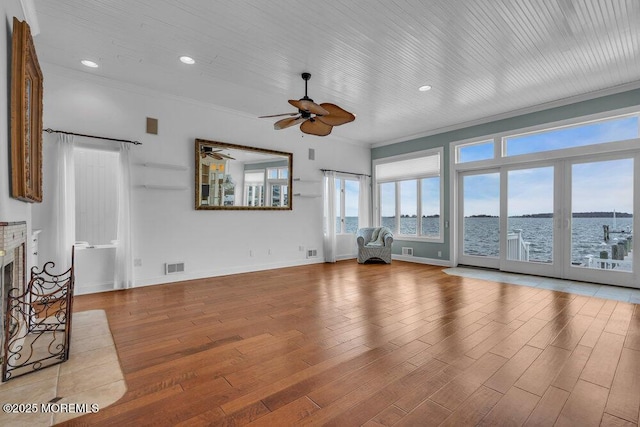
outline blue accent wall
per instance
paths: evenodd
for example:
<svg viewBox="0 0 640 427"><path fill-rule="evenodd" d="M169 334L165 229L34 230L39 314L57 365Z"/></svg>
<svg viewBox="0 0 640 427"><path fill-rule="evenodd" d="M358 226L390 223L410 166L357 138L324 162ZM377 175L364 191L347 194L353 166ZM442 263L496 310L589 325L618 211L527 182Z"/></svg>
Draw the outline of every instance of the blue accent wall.
<svg viewBox="0 0 640 427"><path fill-rule="evenodd" d="M640 88L628 91L521 115L419 138L374 148L371 152L372 161L392 156L414 152L432 148L444 147L444 163L441 175L444 189L443 206L444 221L451 225L453 223L450 213L450 155L449 144L453 142L521 129L533 126L586 116L640 105ZM444 229L444 243L404 241L394 237L393 254L401 254L401 247L414 247L414 256L427 258L447 260L451 260L450 227ZM438 257L438 251L442 251L442 256Z"/></svg>

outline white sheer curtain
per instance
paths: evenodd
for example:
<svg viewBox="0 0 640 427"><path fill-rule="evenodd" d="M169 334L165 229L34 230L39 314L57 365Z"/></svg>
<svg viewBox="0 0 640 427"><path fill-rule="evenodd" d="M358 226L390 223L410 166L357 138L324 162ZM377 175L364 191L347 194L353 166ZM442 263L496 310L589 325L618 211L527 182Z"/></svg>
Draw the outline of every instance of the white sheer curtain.
<svg viewBox="0 0 640 427"><path fill-rule="evenodd" d="M324 254L325 262L336 263L336 231L335 180L335 172L331 171L324 171L324 190L323 199L324 205L324 240Z"/></svg>
<svg viewBox="0 0 640 427"><path fill-rule="evenodd" d="M117 240L114 279L114 288L119 289L130 288L134 286L133 268L132 232L131 221L131 177L129 153L129 143L120 143L119 167L118 182L118 199Z"/></svg>
<svg viewBox="0 0 640 427"><path fill-rule="evenodd" d="M56 154L57 162L56 181L53 187L52 196L54 203L53 214L54 234L54 246L55 254L53 259L56 267L56 271L63 272L70 268L72 248L75 242L75 178L74 155L74 135L58 134L56 141Z"/></svg>
<svg viewBox="0 0 640 427"><path fill-rule="evenodd" d="M359 192L358 211L359 215L358 222L358 227L361 228L370 227L371 221L371 177L364 175L359 175L358 179L359 183Z"/></svg>

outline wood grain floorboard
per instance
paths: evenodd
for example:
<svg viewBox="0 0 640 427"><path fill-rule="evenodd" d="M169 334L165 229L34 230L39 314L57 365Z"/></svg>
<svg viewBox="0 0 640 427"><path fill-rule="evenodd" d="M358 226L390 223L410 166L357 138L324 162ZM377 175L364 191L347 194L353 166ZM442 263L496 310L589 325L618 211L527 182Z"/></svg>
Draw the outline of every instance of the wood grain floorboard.
<svg viewBox="0 0 640 427"><path fill-rule="evenodd" d="M110 406L63 423L68 426L121 425L240 426L334 425L339 426L521 425L540 426L569 425L638 426L640 402L640 310L637 305L550 290L447 275L439 267L394 261L392 265L360 265L351 260L330 264L318 264L196 280L74 297L74 311L101 309L106 311L127 386L126 395Z"/></svg>

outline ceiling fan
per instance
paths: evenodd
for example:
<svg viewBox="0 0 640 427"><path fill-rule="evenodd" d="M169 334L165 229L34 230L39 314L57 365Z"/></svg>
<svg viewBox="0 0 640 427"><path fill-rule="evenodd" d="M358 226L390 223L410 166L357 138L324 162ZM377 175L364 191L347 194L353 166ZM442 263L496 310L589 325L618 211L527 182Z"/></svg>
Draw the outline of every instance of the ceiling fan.
<svg viewBox="0 0 640 427"><path fill-rule="evenodd" d="M301 74L302 78L305 82L305 96L298 100L288 100L290 104L298 109L298 112L263 116L259 118L265 118L285 116L291 116L288 118L282 119L274 123L274 129L278 130L299 124L302 132L309 134L320 136L325 136L331 133L333 126L338 126L355 120L355 115L331 103L316 104L307 94L307 86L308 82L311 77L310 73L305 72Z"/></svg>
<svg viewBox="0 0 640 427"><path fill-rule="evenodd" d="M223 150L219 149L215 151L214 152L213 147L209 147L203 146L200 155L203 159L207 157L207 156L212 158L216 160L225 160L223 159L235 160L235 158L221 152Z"/></svg>

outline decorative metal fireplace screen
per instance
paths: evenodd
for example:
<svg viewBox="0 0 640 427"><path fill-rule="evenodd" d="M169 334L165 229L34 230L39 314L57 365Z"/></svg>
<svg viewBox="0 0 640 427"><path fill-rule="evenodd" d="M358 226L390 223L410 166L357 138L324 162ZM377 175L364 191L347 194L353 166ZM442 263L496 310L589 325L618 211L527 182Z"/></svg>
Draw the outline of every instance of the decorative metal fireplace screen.
<svg viewBox="0 0 640 427"><path fill-rule="evenodd" d="M37 266L32 268L30 281L22 294L17 287L8 292L4 324L4 344L2 362L2 382L66 361L69 357L74 279L74 256L72 251L72 260L70 269L59 275L50 272L56 265L52 262L47 262L40 271Z"/></svg>

